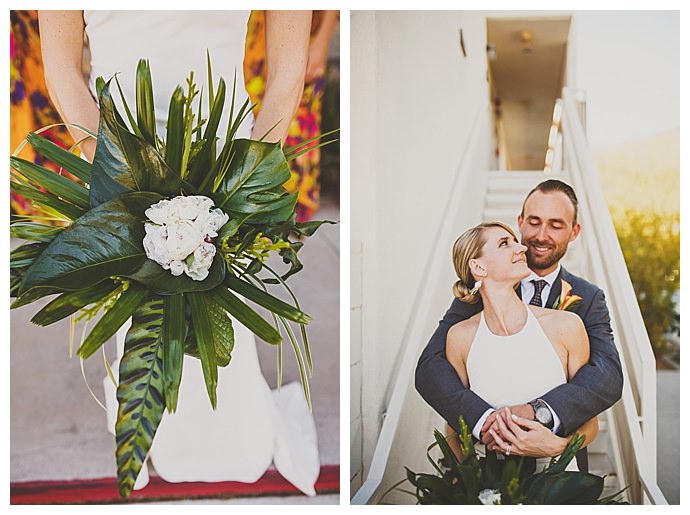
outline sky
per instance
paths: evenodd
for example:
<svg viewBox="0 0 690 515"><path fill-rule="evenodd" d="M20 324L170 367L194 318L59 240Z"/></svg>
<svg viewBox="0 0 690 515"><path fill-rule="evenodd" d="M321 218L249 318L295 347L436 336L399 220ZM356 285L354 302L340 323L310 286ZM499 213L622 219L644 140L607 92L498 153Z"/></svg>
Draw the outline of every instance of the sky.
<svg viewBox="0 0 690 515"><path fill-rule="evenodd" d="M586 89L587 101L588 139L593 150L614 146L626 141L643 138L677 128L680 124L680 11L576 11L573 22L577 87Z"/></svg>

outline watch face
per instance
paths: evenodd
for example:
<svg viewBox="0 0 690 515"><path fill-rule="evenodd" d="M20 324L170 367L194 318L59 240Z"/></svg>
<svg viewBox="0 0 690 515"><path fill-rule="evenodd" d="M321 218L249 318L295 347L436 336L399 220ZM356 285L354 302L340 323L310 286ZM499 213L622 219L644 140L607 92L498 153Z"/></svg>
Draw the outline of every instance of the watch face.
<svg viewBox="0 0 690 515"><path fill-rule="evenodd" d="M552 422L552 418L550 410L546 407L540 406L537 410L535 414L536 418L540 423L544 424L548 424Z"/></svg>

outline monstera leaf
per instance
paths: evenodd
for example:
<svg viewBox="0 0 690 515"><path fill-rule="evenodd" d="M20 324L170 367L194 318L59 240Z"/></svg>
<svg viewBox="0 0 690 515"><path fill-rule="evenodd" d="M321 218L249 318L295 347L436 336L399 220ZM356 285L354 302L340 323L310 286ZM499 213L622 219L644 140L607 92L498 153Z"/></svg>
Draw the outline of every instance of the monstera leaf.
<svg viewBox="0 0 690 515"><path fill-rule="evenodd" d="M233 142L233 157L231 163L232 172L223 179L213 197L216 204L221 207L232 217L242 218L251 215L247 222L254 224L286 221L293 214L298 194L289 194L282 186L290 177L290 170L281 147L279 143L268 143L242 139L238 139Z"/></svg>

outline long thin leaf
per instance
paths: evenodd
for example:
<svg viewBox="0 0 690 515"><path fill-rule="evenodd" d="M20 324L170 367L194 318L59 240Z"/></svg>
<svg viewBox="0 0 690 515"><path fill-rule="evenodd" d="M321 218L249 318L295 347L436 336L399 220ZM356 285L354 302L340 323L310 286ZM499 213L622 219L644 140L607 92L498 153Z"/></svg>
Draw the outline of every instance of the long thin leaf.
<svg viewBox="0 0 690 515"><path fill-rule="evenodd" d="M312 411L312 406L309 386L303 358L297 341L290 325L283 317L278 317L285 329L287 333L293 349L298 365L300 381L307 404L310 411Z"/></svg>
<svg viewBox="0 0 690 515"><path fill-rule="evenodd" d="M126 115L129 122L129 128L139 137L143 139L143 134L138 126L136 121L126 100L125 96L123 92L117 76L115 76L115 80L122 103L125 110ZM107 86L107 83L104 82L101 90ZM100 99L101 94L100 90L98 94ZM118 117L119 113L114 116Z"/></svg>
<svg viewBox="0 0 690 515"><path fill-rule="evenodd" d="M189 174L186 180L192 184L197 186L205 181L207 171L213 167L214 161L216 141L216 135L222 113L225 99L226 89L225 83L222 78L219 83L217 92L213 102L213 107L209 114L209 119L206 124L203 138L205 142L201 149L191 164Z"/></svg>
<svg viewBox="0 0 690 515"><path fill-rule="evenodd" d="M184 294L164 296L164 310L162 331L163 345L163 365L164 387L166 405L169 412L176 411L184 359L184 342L186 330L185 317L185 307Z"/></svg>
<svg viewBox="0 0 690 515"><path fill-rule="evenodd" d="M224 287L219 287L210 292L212 298L216 302L250 330L259 337L268 343L276 345L283 341L280 333L257 313Z"/></svg>
<svg viewBox="0 0 690 515"><path fill-rule="evenodd" d="M138 125L145 140L155 148L157 149L155 111L155 107L150 67L148 61L144 59L140 59L138 63L136 77L136 99L137 119Z"/></svg>
<svg viewBox="0 0 690 515"><path fill-rule="evenodd" d="M212 323L208 315L207 308L203 293L199 293L191 292L185 296L188 299L191 310L198 351L200 358L207 391L212 406L215 410L217 403L217 395L216 391L218 378L218 374L214 344Z"/></svg>
<svg viewBox="0 0 690 515"><path fill-rule="evenodd" d="M226 274L225 283L230 289L272 312L298 323L303 324L308 323L311 317L302 311L238 278L230 274Z"/></svg>
<svg viewBox="0 0 690 515"><path fill-rule="evenodd" d="M38 153L80 179L86 183L90 182L90 174L91 166L88 162L56 144L48 139L37 135L36 133L29 133L26 138L32 146Z"/></svg>
<svg viewBox="0 0 690 515"><path fill-rule="evenodd" d="M103 316L96 324L89 335L77 351L78 355L86 359L101 347L107 340L113 336L142 303L149 293L147 289L135 283L130 283L129 287L120 297L117 301Z"/></svg>
<svg viewBox="0 0 690 515"><path fill-rule="evenodd" d="M339 131L341 129L336 129L320 134L309 139L301 141L297 144L290 147L284 148L284 151L286 158L291 154L295 153L310 143L318 140L333 134ZM332 143L338 141L337 139L332 139L334 140L329 140L326 144Z"/></svg>
<svg viewBox="0 0 690 515"><path fill-rule="evenodd" d="M10 157L10 166L37 186L44 188L54 195L83 209L89 209L90 207L88 190L80 184L64 176L59 175L52 171L20 158Z"/></svg>
<svg viewBox="0 0 690 515"><path fill-rule="evenodd" d="M19 238L32 241L48 243L54 239L65 227L46 225L28 222L16 222L11 224L10 225L10 236L14 238Z"/></svg>
<svg viewBox="0 0 690 515"><path fill-rule="evenodd" d="M75 220L84 214L85 210L69 203L63 201L53 195L40 191L33 187L25 186L11 181L10 185L12 191L28 200L32 201L40 208L45 211L49 208L63 216L66 221L71 221Z"/></svg>
<svg viewBox="0 0 690 515"><path fill-rule="evenodd" d="M111 294L117 289L118 285L110 280L107 280L95 286L73 292L68 292L64 293L52 301L40 310L31 320L32 323L41 326L46 326L52 324L65 318L76 312L80 309L101 299Z"/></svg>
<svg viewBox="0 0 690 515"><path fill-rule="evenodd" d="M184 111L185 97L182 89L179 85L174 91L170 101L167 124L167 128L165 152L165 160L169 167L180 176L182 173L181 167L184 148L184 139L185 135L184 124Z"/></svg>

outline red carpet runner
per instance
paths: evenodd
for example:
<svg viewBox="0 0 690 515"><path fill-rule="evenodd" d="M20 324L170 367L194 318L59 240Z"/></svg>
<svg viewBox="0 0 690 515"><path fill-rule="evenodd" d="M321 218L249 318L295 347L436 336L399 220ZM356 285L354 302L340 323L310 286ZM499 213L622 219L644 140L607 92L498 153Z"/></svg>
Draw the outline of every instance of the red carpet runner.
<svg viewBox="0 0 690 515"><path fill-rule="evenodd" d="M88 480L20 482L10 484L10 504L107 504L125 502L144 502L166 500L173 500L245 497L252 496L271 496L304 495L274 470L269 470L255 483L228 482L208 483L200 482L168 483L158 477L152 476L149 483L144 489L134 492L127 501L119 499L116 478L108 478ZM318 494L335 493L339 492L339 465L321 466L320 475L315 487Z"/></svg>

